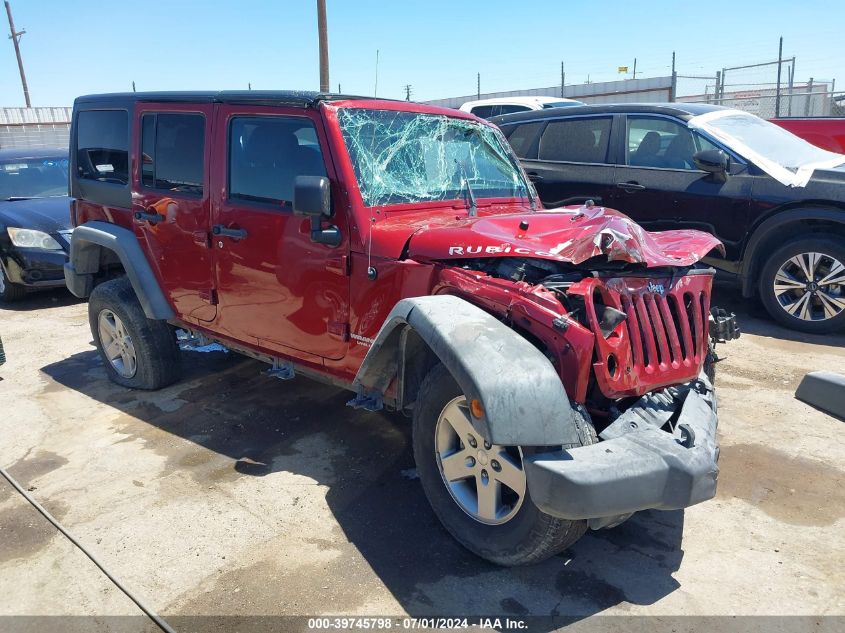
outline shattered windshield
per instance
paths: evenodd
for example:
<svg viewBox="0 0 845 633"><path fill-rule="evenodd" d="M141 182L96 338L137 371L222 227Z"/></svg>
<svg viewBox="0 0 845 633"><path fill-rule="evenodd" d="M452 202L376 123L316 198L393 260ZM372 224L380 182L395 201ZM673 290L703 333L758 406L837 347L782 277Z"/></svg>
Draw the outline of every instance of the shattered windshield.
<svg viewBox="0 0 845 633"><path fill-rule="evenodd" d="M736 111L730 112L718 111L716 116L700 116L691 120L691 128L701 119L700 127L723 140L733 147L742 145L741 149L749 149L759 155L787 168L795 170L803 165L835 159L837 155L817 147L779 126L747 113Z"/></svg>
<svg viewBox="0 0 845 633"><path fill-rule="evenodd" d="M475 198L530 197L528 185L494 129L474 122L445 116L396 111L348 108L338 110L338 120L355 172L365 206L464 199L468 186Z"/></svg>

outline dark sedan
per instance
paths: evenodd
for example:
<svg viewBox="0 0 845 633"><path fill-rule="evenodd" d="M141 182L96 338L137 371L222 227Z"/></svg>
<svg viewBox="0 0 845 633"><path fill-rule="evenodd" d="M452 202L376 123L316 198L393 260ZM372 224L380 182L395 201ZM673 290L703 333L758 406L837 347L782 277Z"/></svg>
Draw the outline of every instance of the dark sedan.
<svg viewBox="0 0 845 633"><path fill-rule="evenodd" d="M24 297L28 289L60 287L65 286L63 269L72 229L70 218L70 200L68 196L68 153L66 149L0 149L0 301L10 302Z"/></svg>
<svg viewBox="0 0 845 633"><path fill-rule="evenodd" d="M547 208L591 200L622 211L650 230L693 228L713 233L726 245L726 257L711 257L707 262L739 280L745 297L757 295L772 316L786 326L807 332L824 333L845 328L845 155L825 151L768 122L745 112L703 104L672 103L600 105L521 113L492 119L505 133Z"/></svg>

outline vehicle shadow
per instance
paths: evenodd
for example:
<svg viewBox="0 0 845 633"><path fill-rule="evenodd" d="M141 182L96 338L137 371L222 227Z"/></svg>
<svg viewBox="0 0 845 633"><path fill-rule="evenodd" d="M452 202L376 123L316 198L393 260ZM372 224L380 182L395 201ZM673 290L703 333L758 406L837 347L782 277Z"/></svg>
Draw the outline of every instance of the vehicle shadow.
<svg viewBox="0 0 845 633"><path fill-rule="evenodd" d="M713 289L712 304L736 314L741 332L795 342L840 347L845 347L845 331L840 333L823 335L803 333L783 327L774 321L768 314L760 302L755 298L743 298L740 290L735 284L717 281Z"/></svg>
<svg viewBox="0 0 845 633"><path fill-rule="evenodd" d="M412 616L546 616L538 627L551 629L625 603L651 605L680 587L672 575L682 562L683 512L642 512L615 529L589 533L565 553L540 564L522 568L501 568L488 563L463 550L443 529L429 507L415 474L408 420L398 416L355 411L345 406L351 394L301 377L284 383L262 375L263 364L231 354L213 353L183 353L185 374L183 382L155 393L126 390L108 381L95 351L87 351L42 368L42 372L56 382L46 389L70 388L126 413L132 423L119 431L142 437L148 425L193 442L195 447L227 457L226 482L241 477L264 477L284 470L308 477L328 487L326 500L348 542L352 544L405 611ZM326 578L347 576L356 563L348 553L310 577L297 576L297 594L320 596ZM187 470L207 487L219 483L222 473L190 468L203 460L188 461L174 454L172 467ZM267 580L261 573L238 577L242 592L261 592ZM223 600L230 587L212 588L208 601ZM185 443L163 442L170 448ZM314 454L303 453L307 444Z"/></svg>
<svg viewBox="0 0 845 633"><path fill-rule="evenodd" d="M80 303L85 301L74 296L66 288L56 288L54 289L30 292L23 299L13 302L0 302L0 311L5 310L20 312L24 312L62 307Z"/></svg>

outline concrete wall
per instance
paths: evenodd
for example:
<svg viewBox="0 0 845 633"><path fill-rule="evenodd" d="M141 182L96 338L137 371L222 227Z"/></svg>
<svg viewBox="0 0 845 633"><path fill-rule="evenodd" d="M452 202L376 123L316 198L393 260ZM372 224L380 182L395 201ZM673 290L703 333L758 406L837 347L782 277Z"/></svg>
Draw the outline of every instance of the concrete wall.
<svg viewBox="0 0 845 633"><path fill-rule="evenodd" d="M672 76L641 79L568 85L564 87L563 97L575 99L590 103L666 102L670 100L672 84ZM551 87L488 93L481 93L480 99L514 96L544 96L561 97L560 85ZM464 103L479 98L476 94L427 101L428 104L454 108L458 108Z"/></svg>
<svg viewBox="0 0 845 633"><path fill-rule="evenodd" d="M69 132L72 107L43 107L29 108L7 107L0 109L0 149L17 148L66 147L69 142Z"/></svg>

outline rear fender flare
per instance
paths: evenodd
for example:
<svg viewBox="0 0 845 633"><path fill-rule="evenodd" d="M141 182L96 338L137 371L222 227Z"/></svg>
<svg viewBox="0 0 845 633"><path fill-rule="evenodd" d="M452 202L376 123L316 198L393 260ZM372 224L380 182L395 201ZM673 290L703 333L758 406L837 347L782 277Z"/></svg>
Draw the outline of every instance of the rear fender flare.
<svg viewBox="0 0 845 633"><path fill-rule="evenodd" d="M486 440L494 444L514 446L580 445L580 438L572 406L559 377L551 362L531 343L485 311L456 296L438 295L404 299L398 302L386 319L357 374L354 384L360 396L381 398L394 378L399 378L398 408L405 406L402 379L406 365L420 354L406 354L406 344L417 336L450 372L469 400L480 399L484 412L482 418L472 418L475 427Z"/></svg>
<svg viewBox="0 0 845 633"><path fill-rule="evenodd" d="M69 259L65 266L66 283L73 294L82 298L89 296L93 287L93 278L99 271L102 249L110 250L119 258L147 318L159 320L166 320L174 318L174 313L159 285L154 273L142 250L134 233L127 229L107 222L91 221L75 228L71 239Z"/></svg>

